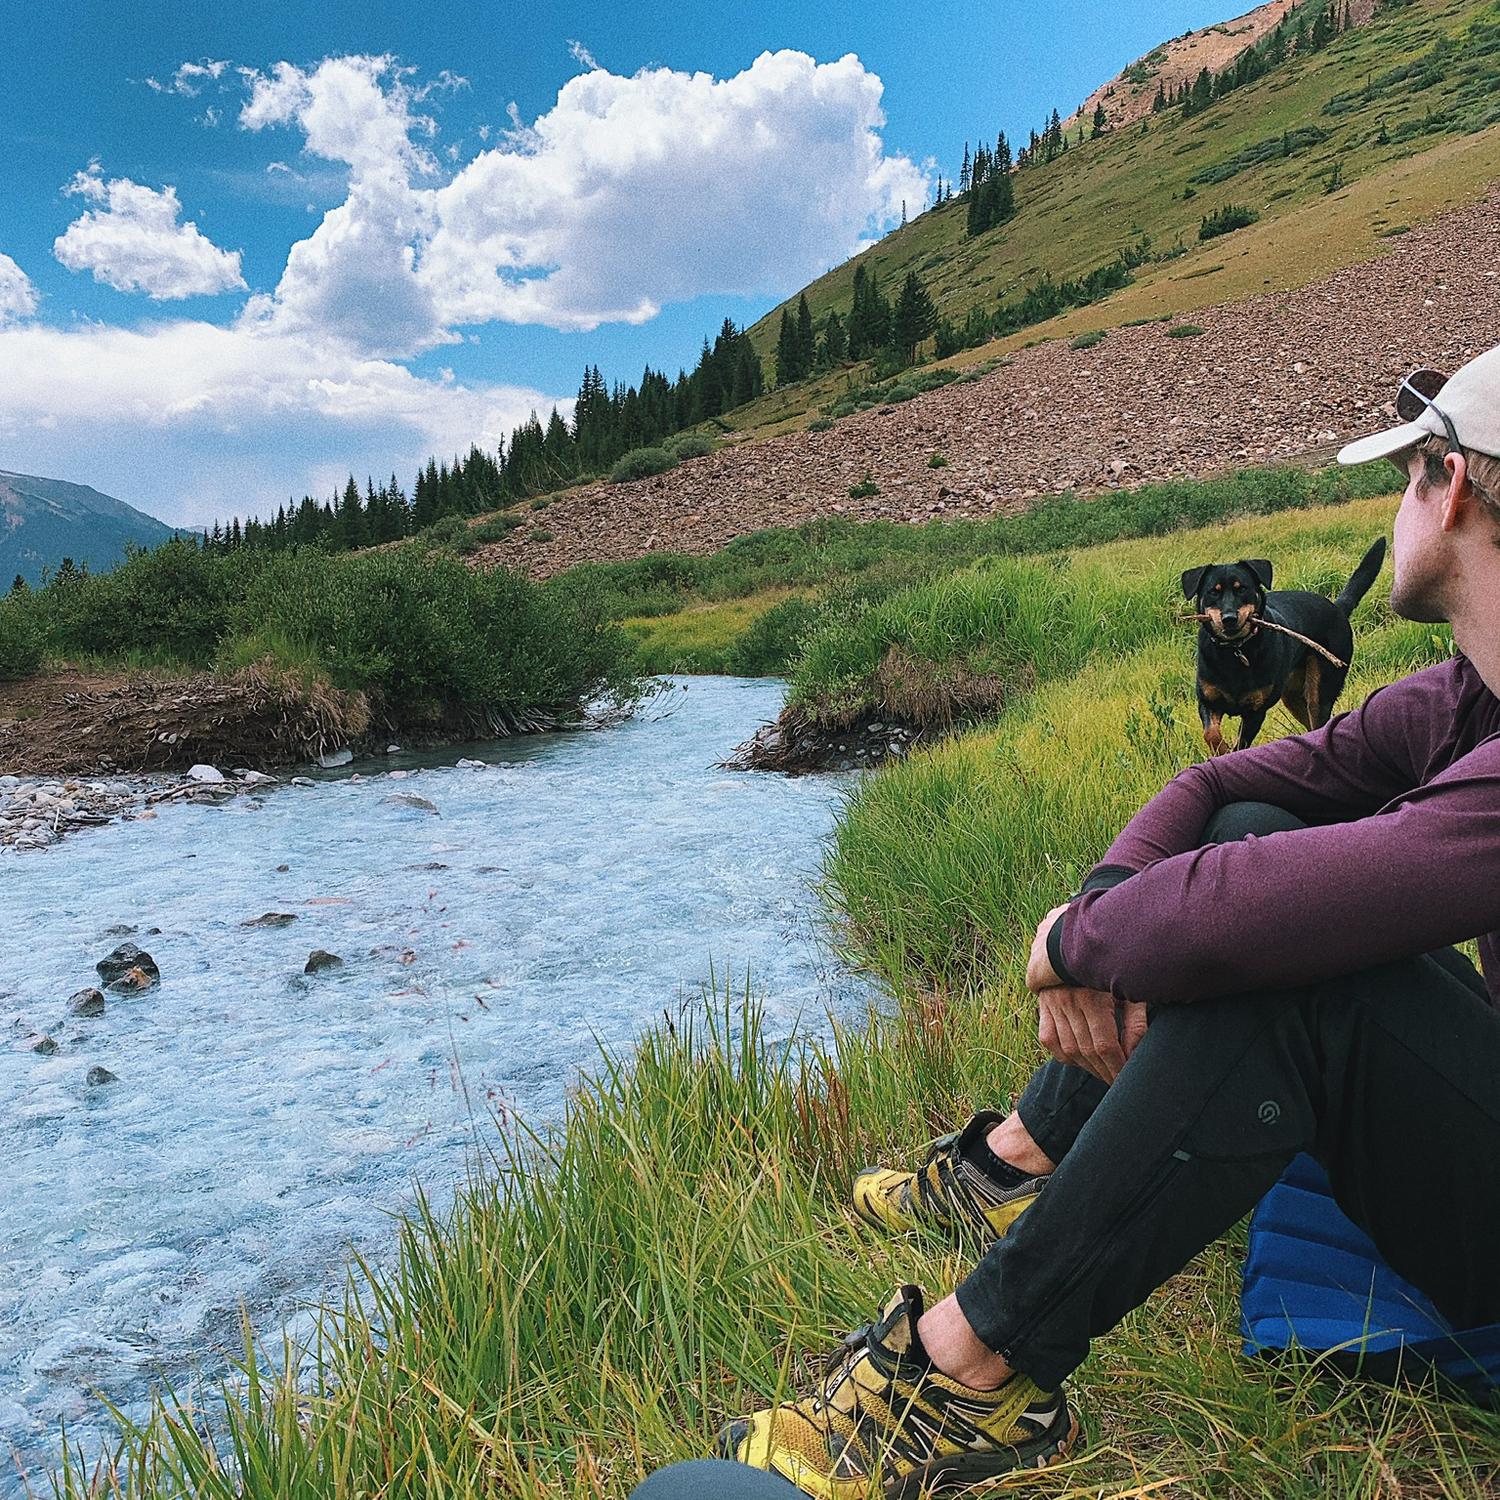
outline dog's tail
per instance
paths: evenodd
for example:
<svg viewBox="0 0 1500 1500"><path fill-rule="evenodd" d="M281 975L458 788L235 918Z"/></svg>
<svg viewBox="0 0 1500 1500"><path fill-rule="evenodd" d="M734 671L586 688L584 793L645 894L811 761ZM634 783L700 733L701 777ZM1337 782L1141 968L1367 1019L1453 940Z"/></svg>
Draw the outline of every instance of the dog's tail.
<svg viewBox="0 0 1500 1500"><path fill-rule="evenodd" d="M1373 584L1381 569L1386 551L1386 539L1382 536L1373 543L1343 589L1334 601L1337 608L1348 618Z"/></svg>

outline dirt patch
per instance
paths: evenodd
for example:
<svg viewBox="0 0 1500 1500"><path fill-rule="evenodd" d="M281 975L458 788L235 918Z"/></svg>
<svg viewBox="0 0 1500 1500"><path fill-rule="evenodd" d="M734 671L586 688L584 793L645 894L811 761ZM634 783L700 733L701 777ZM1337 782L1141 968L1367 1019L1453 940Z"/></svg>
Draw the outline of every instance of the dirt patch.
<svg viewBox="0 0 1500 1500"><path fill-rule="evenodd" d="M844 727L831 727L801 710L788 709L775 721L764 725L723 763L727 769L779 772L789 774L874 768L887 760L903 758L919 745L939 737L942 731L901 722L868 710Z"/></svg>
<svg viewBox="0 0 1500 1500"><path fill-rule="evenodd" d="M197 763L257 768L309 761L327 750L350 743L370 727L370 714L362 695L304 689L290 681L252 670L224 680L203 673L181 678L156 674L129 675L62 671L0 686L0 772L15 774L102 774L183 770Z"/></svg>

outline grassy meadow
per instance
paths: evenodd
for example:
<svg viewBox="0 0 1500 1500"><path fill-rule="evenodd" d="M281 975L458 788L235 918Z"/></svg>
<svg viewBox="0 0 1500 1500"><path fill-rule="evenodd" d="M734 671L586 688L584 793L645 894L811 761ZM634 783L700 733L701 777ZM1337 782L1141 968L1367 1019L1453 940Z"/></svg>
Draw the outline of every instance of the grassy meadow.
<svg viewBox="0 0 1500 1500"><path fill-rule="evenodd" d="M836 1333L865 1320L892 1283L913 1278L942 1293L977 1255L976 1244L887 1238L856 1223L845 1204L850 1173L873 1158L904 1155L969 1112L1010 1098L1039 1058L1022 970L1031 927L1096 857L1129 813L1202 748L1191 698L1192 630L1174 622L1176 573L1211 558L1271 554L1283 586L1338 587L1395 509L1388 497L1108 545L1065 557L984 562L948 580L950 613L988 620L1007 669L1033 654L994 722L869 777L852 797L827 862L826 892L848 948L887 981L893 999L866 1020L798 1039L766 1034L753 994L718 993L663 1020L630 1056L604 1056L547 1140L499 1126L450 1213L420 1212L399 1226L397 1251L379 1266L356 1265L313 1350L257 1349L223 1392L165 1400L150 1422L128 1432L115 1471L95 1492L156 1496L620 1498L652 1466L705 1452L721 1419L791 1384ZM1076 1457L1013 1488L1054 1497L1491 1496L1500 1484L1500 1415L1342 1379L1305 1356L1276 1366L1244 1360L1237 1339L1237 1232L1204 1254L1105 1340L1073 1383L1088 1439ZM1345 702L1449 649L1443 632L1390 618L1383 579L1357 615L1358 657ZM77 1465L60 1480L64 1495L86 1495L92 1477ZM1001 584L1039 591L1035 601L1006 600ZM1266 733L1295 727L1279 710ZM301 1364L300 1379L263 1372Z"/></svg>
<svg viewBox="0 0 1500 1500"><path fill-rule="evenodd" d="M657 552L629 562L583 564L565 575L571 583L595 592L635 643L642 670L793 676L796 703L818 699L832 688L818 677L855 671L847 656L857 635L898 645L896 615L931 610L946 578L979 561L1054 554L1130 537L1149 537L1242 515L1264 516L1384 493L1392 484L1388 465L1376 464L1354 469L1311 470L1289 467L1235 470L1206 479L1160 482L1086 498L1070 492L1043 498L1017 514L919 525L824 518L797 527L767 529L737 538L718 552L703 556ZM905 598L908 590L933 583L936 597Z"/></svg>

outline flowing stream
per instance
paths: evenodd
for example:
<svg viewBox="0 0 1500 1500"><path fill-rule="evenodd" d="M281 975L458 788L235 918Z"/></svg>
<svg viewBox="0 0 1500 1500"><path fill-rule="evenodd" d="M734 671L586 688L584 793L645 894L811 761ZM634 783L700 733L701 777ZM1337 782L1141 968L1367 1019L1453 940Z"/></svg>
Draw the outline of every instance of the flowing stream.
<svg viewBox="0 0 1500 1500"><path fill-rule="evenodd" d="M713 765L780 708L779 683L696 677L616 729L470 746L440 755L393 755L217 807L167 805L157 817L78 833L44 854L0 856L0 1036L5 1191L0 1197L0 1454L13 1451L42 1489L60 1425L89 1453L111 1429L97 1393L139 1413L153 1384L219 1368L238 1343L242 1307L264 1334L337 1287L351 1245L380 1256L417 1180L442 1206L497 1112L516 1111L538 1126L559 1118L567 1089L603 1043L617 1050L664 1012L699 1006L709 978L763 995L773 1036L859 1010L870 991L827 947L810 882L849 778L785 778L718 771ZM127 937L157 959L162 984L139 997L109 997L103 1017L69 1016L68 996L95 981L94 963ZM304 976L311 949L338 954L343 965ZM280 926L245 926L268 911L296 918ZM38 1032L58 1041L51 1057L30 1050ZM16 1467L6 1464L0 1495L17 1490ZM107 1068L116 1081L89 1085L92 1067Z"/></svg>

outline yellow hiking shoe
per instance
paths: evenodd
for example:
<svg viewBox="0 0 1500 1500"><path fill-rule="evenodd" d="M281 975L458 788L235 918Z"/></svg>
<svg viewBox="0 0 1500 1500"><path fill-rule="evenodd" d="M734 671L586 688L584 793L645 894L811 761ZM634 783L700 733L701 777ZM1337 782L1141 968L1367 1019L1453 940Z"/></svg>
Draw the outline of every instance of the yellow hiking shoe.
<svg viewBox="0 0 1500 1500"><path fill-rule="evenodd" d="M872 1167L855 1176L852 1191L853 1207L859 1218L875 1226L899 1233L927 1226L951 1232L963 1223L979 1231L986 1240L1003 1237L1046 1184L1046 1175L1024 1178L1018 1173L1013 1184L1002 1184L983 1171L974 1158L989 1132L1004 1116L988 1110L975 1115L962 1130L930 1142L923 1165L911 1171Z"/></svg>
<svg viewBox="0 0 1500 1500"><path fill-rule="evenodd" d="M914 1500L920 1493L980 1485L1016 1470L1045 1467L1068 1454L1079 1428L1061 1392L1044 1392L1025 1375L1017 1372L992 1392L968 1388L938 1372L922 1349L915 1330L924 1306L919 1288L906 1285L898 1290L877 1322L852 1332L829 1358L818 1391L802 1400L768 1409L727 1425L718 1436L719 1455L780 1475L817 1500Z"/></svg>

